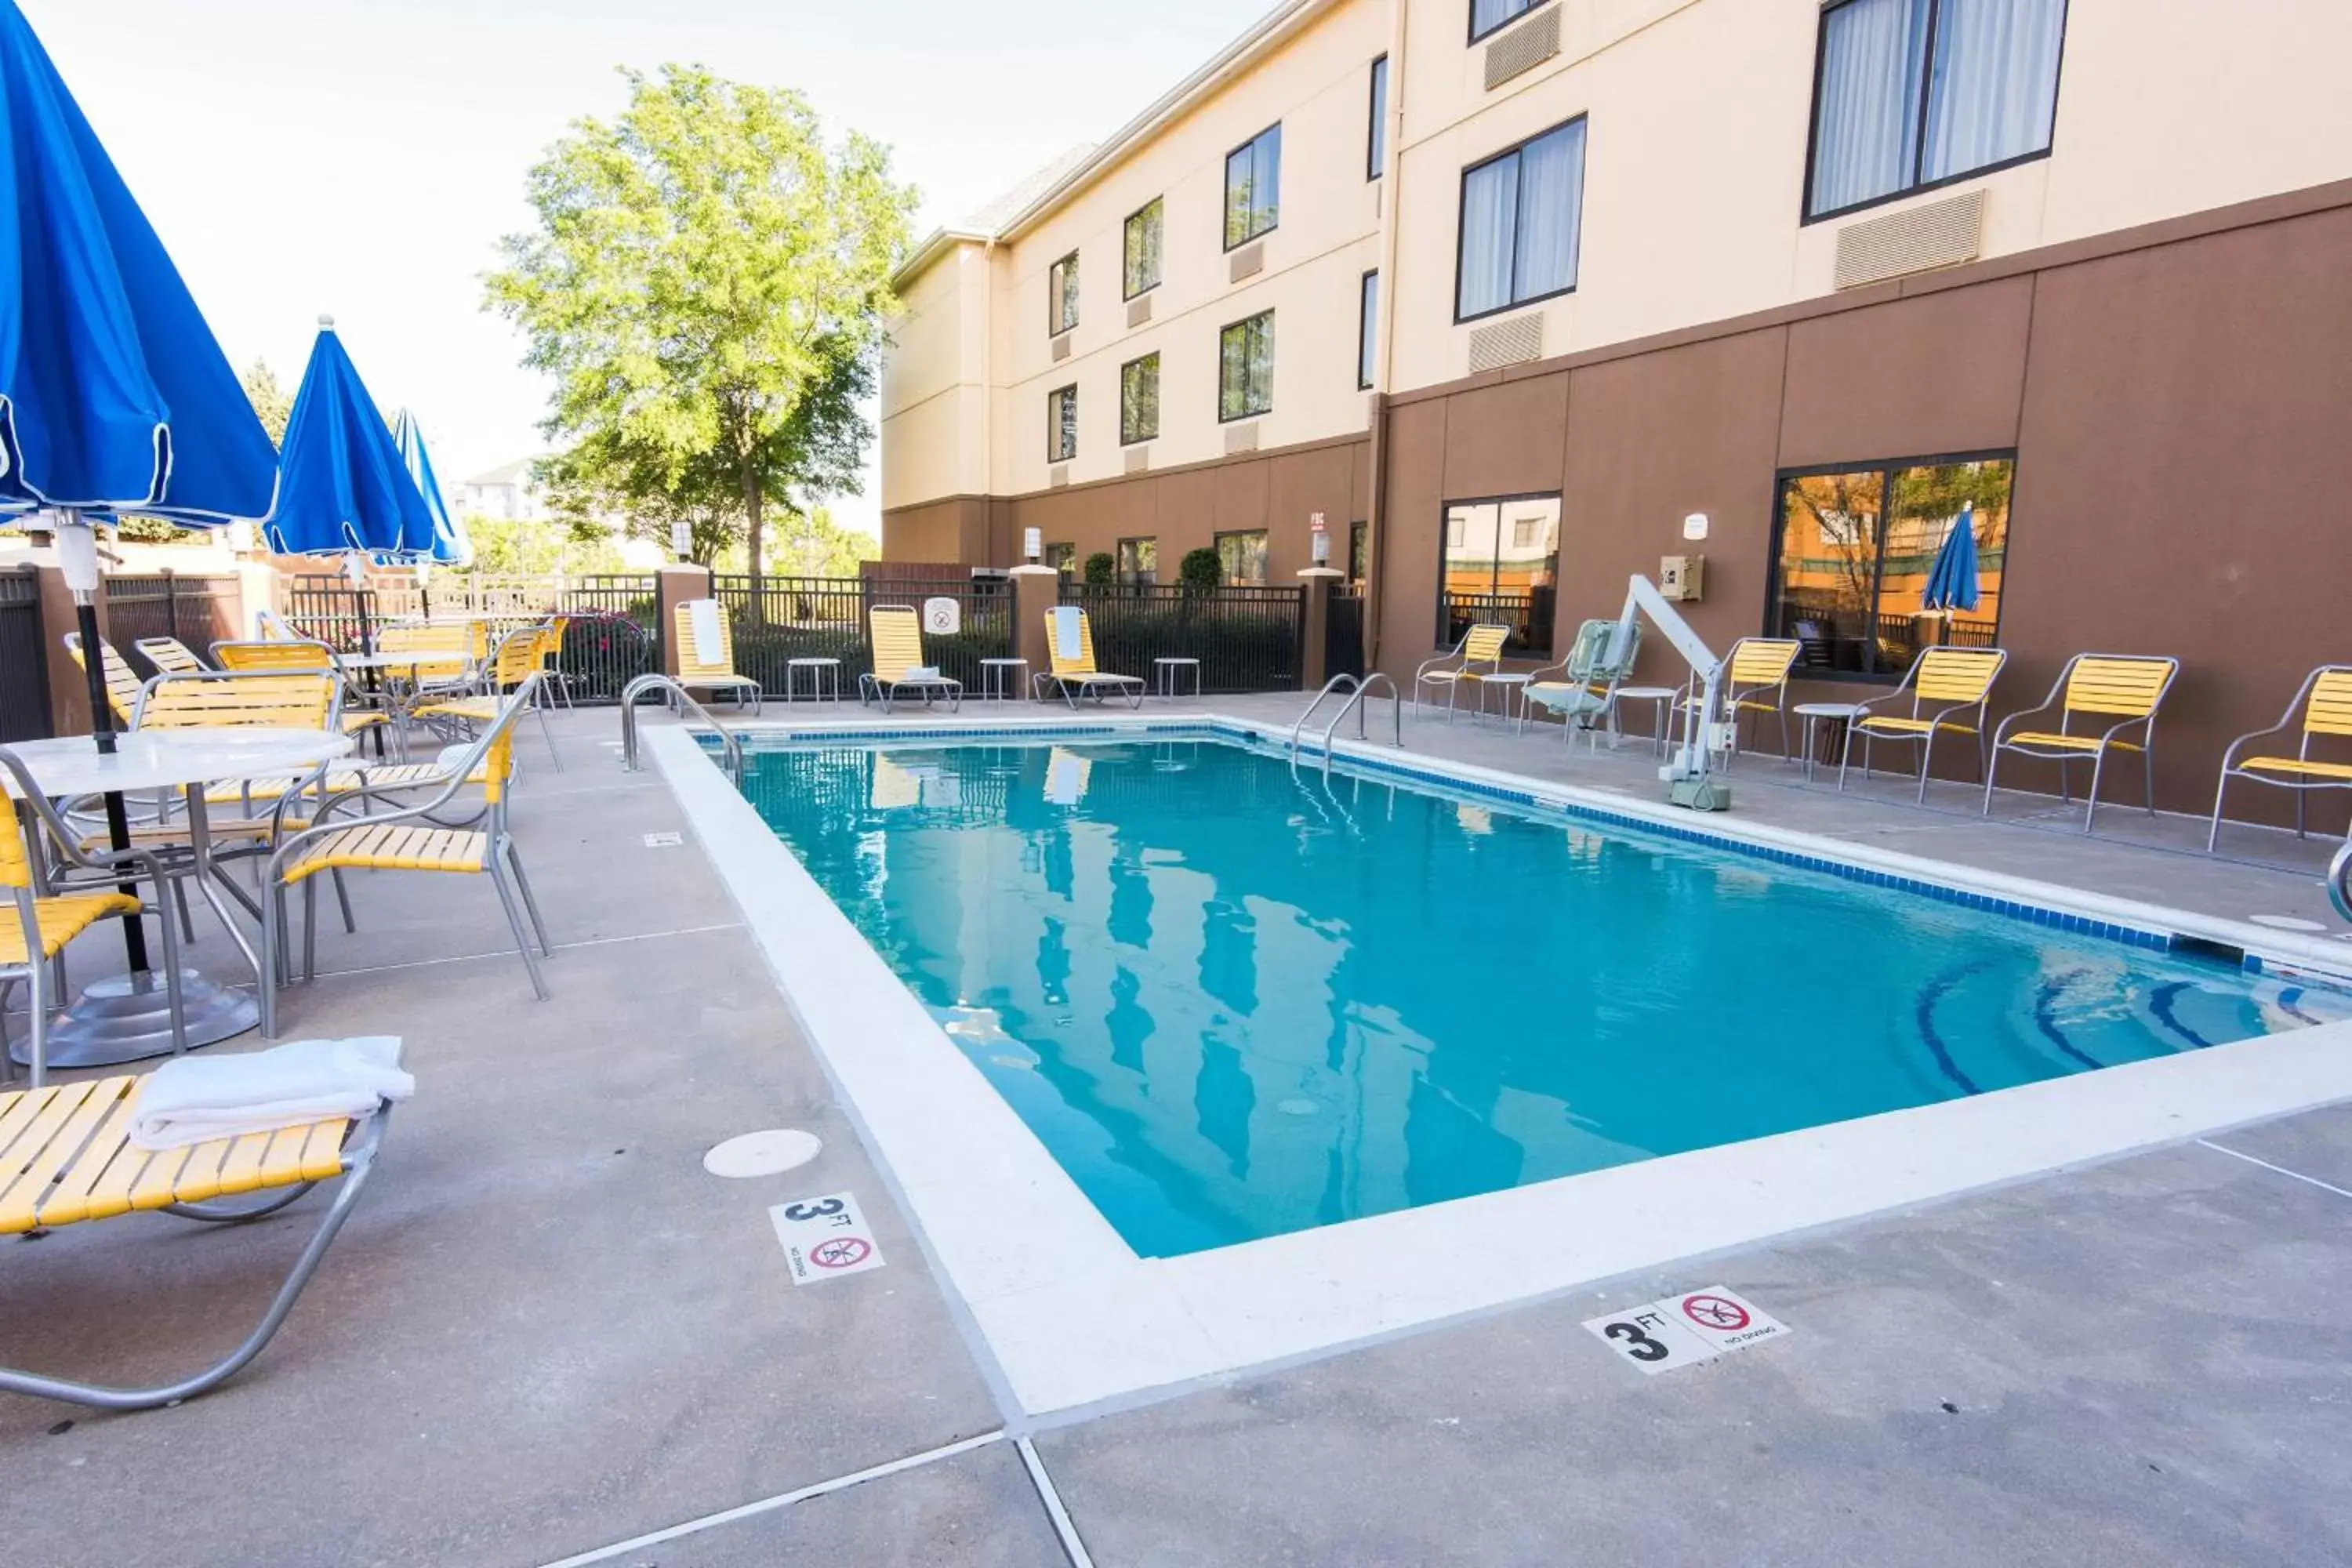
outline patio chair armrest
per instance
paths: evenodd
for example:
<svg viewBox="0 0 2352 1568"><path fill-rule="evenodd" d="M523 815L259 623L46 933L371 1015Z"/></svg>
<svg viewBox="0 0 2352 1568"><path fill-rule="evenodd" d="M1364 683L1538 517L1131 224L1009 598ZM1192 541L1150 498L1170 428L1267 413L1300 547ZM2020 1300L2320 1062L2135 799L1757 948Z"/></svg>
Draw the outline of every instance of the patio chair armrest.
<svg viewBox="0 0 2352 1568"><path fill-rule="evenodd" d="M1993 742L1996 746L2006 744L2009 732L2023 721L2044 715L2055 709L2057 705L2053 699L2033 708L2014 712L2007 716L1996 726Z"/></svg>
<svg viewBox="0 0 2352 1568"><path fill-rule="evenodd" d="M1544 676L1557 672L1565 679L1569 672L1570 660L1562 659L1539 666L1527 672L1528 682L1531 685L1541 679Z"/></svg>
<svg viewBox="0 0 2352 1568"><path fill-rule="evenodd" d="M2289 731L2293 727L2293 716L2291 712L2287 719L2275 725L2242 735L2235 739L2225 748L2221 764L2221 772L2226 773L2235 766L2241 751L2255 742Z"/></svg>
<svg viewBox="0 0 2352 1568"><path fill-rule="evenodd" d="M1456 658L1456 654L1450 650L1433 656L1423 661L1416 668L1414 679L1416 686L1433 668L1448 664ZM1466 669L1466 660L1456 668Z"/></svg>

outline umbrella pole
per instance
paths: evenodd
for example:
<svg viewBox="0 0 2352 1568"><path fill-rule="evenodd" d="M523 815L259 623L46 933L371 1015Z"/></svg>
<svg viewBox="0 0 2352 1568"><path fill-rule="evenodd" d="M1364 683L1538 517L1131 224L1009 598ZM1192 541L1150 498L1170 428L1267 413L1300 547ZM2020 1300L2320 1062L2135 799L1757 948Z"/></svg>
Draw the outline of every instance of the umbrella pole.
<svg viewBox="0 0 2352 1568"><path fill-rule="evenodd" d="M101 755L113 755L117 750L105 680L105 648L100 640L92 589L77 586L74 591L78 628L80 637L94 742ZM131 847L125 801L120 793L108 793L103 797L110 845L118 853ZM130 968L136 973L147 973L151 966L142 923L136 919L123 921L126 953ZM67 513L67 527L89 528L79 513ZM118 889L128 897L137 898L136 887L126 884Z"/></svg>

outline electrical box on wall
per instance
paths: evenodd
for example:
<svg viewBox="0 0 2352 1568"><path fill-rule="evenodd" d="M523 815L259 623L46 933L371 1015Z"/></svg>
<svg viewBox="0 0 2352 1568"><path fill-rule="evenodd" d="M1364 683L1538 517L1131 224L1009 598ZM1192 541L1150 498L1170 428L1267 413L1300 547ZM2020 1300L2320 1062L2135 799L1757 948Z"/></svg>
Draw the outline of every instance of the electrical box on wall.
<svg viewBox="0 0 2352 1568"><path fill-rule="evenodd" d="M1701 555L1663 556L1657 582L1661 595L1671 602L1694 603L1701 601L1703 596L1705 556Z"/></svg>

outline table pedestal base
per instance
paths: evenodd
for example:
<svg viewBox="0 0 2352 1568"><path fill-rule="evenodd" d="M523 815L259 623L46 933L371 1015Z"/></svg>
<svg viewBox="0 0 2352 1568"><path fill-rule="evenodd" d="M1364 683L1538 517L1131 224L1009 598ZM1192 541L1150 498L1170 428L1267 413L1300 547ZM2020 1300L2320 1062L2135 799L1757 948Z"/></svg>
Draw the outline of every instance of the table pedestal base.
<svg viewBox="0 0 2352 1568"><path fill-rule="evenodd" d="M165 987L161 975L123 973L102 980L88 987L78 1001L51 1025L47 1046L47 1067L54 1069L108 1067L171 1055L173 1047ZM258 1002L248 994L222 986L192 969L182 970L182 984L189 1047L210 1046L257 1027L259 1020ZM12 1055L20 1065L29 1065L29 1038L12 1039Z"/></svg>

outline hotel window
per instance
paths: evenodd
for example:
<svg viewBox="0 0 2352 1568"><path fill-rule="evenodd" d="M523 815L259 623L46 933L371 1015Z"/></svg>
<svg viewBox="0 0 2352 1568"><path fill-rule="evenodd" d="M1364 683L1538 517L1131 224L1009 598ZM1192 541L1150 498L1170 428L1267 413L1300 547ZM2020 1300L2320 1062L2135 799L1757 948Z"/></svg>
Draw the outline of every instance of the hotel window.
<svg viewBox="0 0 2352 1568"><path fill-rule="evenodd" d="M1264 530L1216 533L1214 542L1224 580L1228 585L1263 585L1268 581L1268 532Z"/></svg>
<svg viewBox="0 0 2352 1568"><path fill-rule="evenodd" d="M1475 43L1542 4L1546 0L1471 0L1469 41Z"/></svg>
<svg viewBox="0 0 2352 1568"><path fill-rule="evenodd" d="M1367 180L1380 180L1385 173L1387 143L1389 58L1385 54L1372 61L1370 75L1367 169Z"/></svg>
<svg viewBox="0 0 2352 1568"><path fill-rule="evenodd" d="M1120 373L1120 439L1123 447L1156 439L1160 432L1160 356L1157 352L1122 365Z"/></svg>
<svg viewBox="0 0 2352 1568"><path fill-rule="evenodd" d="M1807 219L1819 219L2048 153L2051 145L2067 0L1839 0L1822 12L1810 155Z"/></svg>
<svg viewBox="0 0 2352 1568"><path fill-rule="evenodd" d="M1580 117L1466 170L1463 178L1458 260L1457 321L1466 321L1567 292L1575 288L1580 247L1586 123Z"/></svg>
<svg viewBox="0 0 2352 1568"><path fill-rule="evenodd" d="M1075 576L1078 565L1076 543L1055 543L1045 546L1044 563L1055 571L1066 580Z"/></svg>
<svg viewBox="0 0 2352 1568"><path fill-rule="evenodd" d="M1157 584L1157 542L1155 537L1119 539L1117 549L1118 574L1120 581L1129 585L1147 586Z"/></svg>
<svg viewBox="0 0 2352 1568"><path fill-rule="evenodd" d="M1162 279L1162 246L1163 200L1158 197L1126 219L1124 228L1123 297L1129 300L1160 285Z"/></svg>
<svg viewBox="0 0 2352 1568"><path fill-rule="evenodd" d="M1279 122L1228 154L1225 170L1224 248L1228 251L1275 228L1278 224L1282 133Z"/></svg>
<svg viewBox="0 0 2352 1568"><path fill-rule="evenodd" d="M1274 312L1268 311L1223 328L1220 341L1219 421L1228 422L1270 413L1273 404L1274 362Z"/></svg>
<svg viewBox="0 0 2352 1568"><path fill-rule="evenodd" d="M1360 587L1366 580L1368 543L1368 522L1357 520L1349 524L1346 566L1347 581Z"/></svg>
<svg viewBox="0 0 2352 1568"><path fill-rule="evenodd" d="M1379 275L1377 269L1363 273L1360 287L1360 308L1359 389L1371 389L1375 380L1377 342Z"/></svg>
<svg viewBox="0 0 2352 1568"><path fill-rule="evenodd" d="M1446 508L1442 567L1440 630L1442 646L1454 647L1474 624L1504 624L1513 628L1506 648L1515 655L1549 656L1552 646L1559 544L1560 497L1551 494L1454 502Z"/></svg>
<svg viewBox="0 0 2352 1568"><path fill-rule="evenodd" d="M1079 322L1079 292L1078 255L1073 252L1049 268L1048 287L1051 335L1056 336L1073 330Z"/></svg>
<svg viewBox="0 0 2352 1568"><path fill-rule="evenodd" d="M2014 473L2013 455L1996 454L1782 474L1768 613L1768 635L1794 638L1802 646L1799 663L1811 673L1897 679L1925 647L1997 647ZM1951 540L1964 520L1970 531L1975 568ZM1929 608L1930 585L1948 550L1952 554Z"/></svg>
<svg viewBox="0 0 2352 1568"><path fill-rule="evenodd" d="M1075 384L1049 393L1048 459L1055 463L1067 462L1076 457L1077 449L1077 413L1078 389Z"/></svg>

